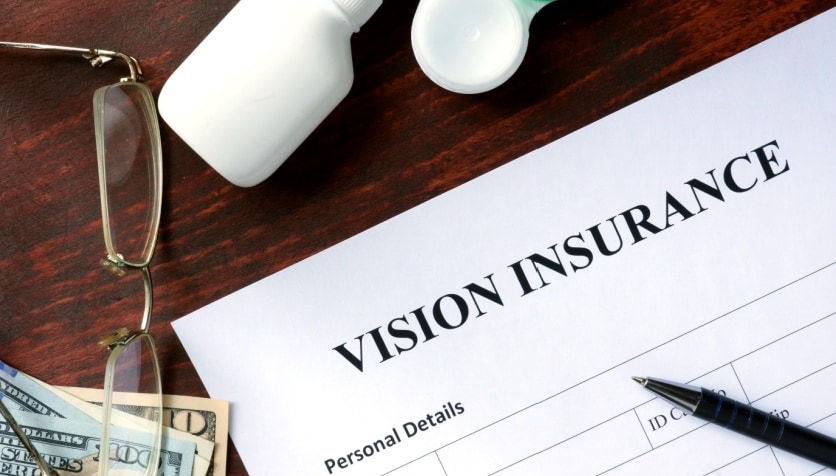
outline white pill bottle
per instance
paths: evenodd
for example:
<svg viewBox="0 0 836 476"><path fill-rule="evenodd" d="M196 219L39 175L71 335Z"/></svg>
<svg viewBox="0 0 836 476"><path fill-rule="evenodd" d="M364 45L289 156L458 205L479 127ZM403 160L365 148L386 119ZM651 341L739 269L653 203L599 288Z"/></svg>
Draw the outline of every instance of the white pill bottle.
<svg viewBox="0 0 836 476"><path fill-rule="evenodd" d="M273 173L348 94L354 79L350 39L381 5L383 0L241 0L174 72L163 87L158 102L160 114L169 126L199 155L220 174L235 185L246 187L260 183Z"/></svg>

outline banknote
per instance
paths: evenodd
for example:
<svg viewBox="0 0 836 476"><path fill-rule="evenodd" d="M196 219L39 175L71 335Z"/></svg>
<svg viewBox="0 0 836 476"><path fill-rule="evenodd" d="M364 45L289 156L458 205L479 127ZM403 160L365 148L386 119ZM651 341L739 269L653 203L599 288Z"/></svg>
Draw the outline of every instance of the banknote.
<svg viewBox="0 0 836 476"><path fill-rule="evenodd" d="M52 417L64 418L81 423L96 423L96 419L83 412L66 401L51 393L45 391L38 381L6 364L0 360L0 395L4 395L4 402L12 411L16 408L21 411L29 412Z"/></svg>
<svg viewBox="0 0 836 476"><path fill-rule="evenodd" d="M0 396L16 417L22 414L38 414L53 419L55 424L64 420L71 425L87 425L98 428L100 433L102 412L101 407L81 400L63 391L48 385L0 361ZM201 476L208 473L214 448L213 442L170 428L163 428L163 448L186 445L193 449L190 458L192 463L183 475ZM117 410L112 413L112 419L117 425L130 428L148 428L149 421Z"/></svg>
<svg viewBox="0 0 836 476"><path fill-rule="evenodd" d="M19 424L49 465L62 475L97 475L98 467L101 427L98 423L80 422L24 411L12 411ZM117 427L110 436L111 459L111 474L144 474L150 461L150 447L129 441ZM6 422L0 419L0 475L39 476L40 472L28 452ZM161 450L158 460L160 476L177 476L191 474L195 455L193 443L171 438Z"/></svg>
<svg viewBox="0 0 836 476"><path fill-rule="evenodd" d="M168 438L176 438L194 443L196 448L196 456L192 476L202 476L208 474L214 449L214 442L168 427L163 427L163 439L164 443ZM133 413L122 412L117 409L111 413L111 420L120 426L129 427L140 427L148 425L148 420L136 415L141 415L153 405L153 397L149 395L133 395L131 408ZM50 386L31 377L29 377L42 387L43 391L48 392L69 403L89 416L100 421L102 410L100 406L94 403L90 403L74 396L56 387Z"/></svg>
<svg viewBox="0 0 836 476"><path fill-rule="evenodd" d="M227 461L227 449L229 422L229 407L228 402L221 400L175 395L163 395L163 424L169 427L195 436L206 440L214 444L214 450L210 468L207 474L213 476L225 476ZM103 391L99 389L72 387L57 387L58 389L84 401L96 404L101 404L103 397ZM141 415L145 408L140 405L134 405L130 408L118 407L124 412Z"/></svg>

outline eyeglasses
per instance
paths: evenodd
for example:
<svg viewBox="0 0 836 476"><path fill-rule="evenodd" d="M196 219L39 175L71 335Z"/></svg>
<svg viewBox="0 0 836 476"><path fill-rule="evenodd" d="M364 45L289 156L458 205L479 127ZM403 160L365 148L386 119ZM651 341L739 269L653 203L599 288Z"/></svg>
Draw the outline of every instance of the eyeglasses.
<svg viewBox="0 0 836 476"><path fill-rule="evenodd" d="M102 87L95 91L93 100L102 218L106 255L101 264L120 277L127 272L141 273L144 291L144 310L138 330L120 329L99 343L110 350L105 372L102 432L98 455L90 459L99 461L98 472L100 476L117 473L157 476L162 434L162 398L160 369L153 338L148 332L153 304L153 288L149 268L158 236L162 198L162 159L158 120L152 94L147 86L143 84L140 65L134 58L121 53L103 50L26 43L0 42L0 47L18 48L77 55L86 59L96 68L114 59L121 59L128 66L129 76L114 84ZM0 413L24 445L43 474L57 475L31 442L0 399ZM131 404L143 397L144 417L149 421L128 425L114 421L114 407ZM148 394L154 403L147 408Z"/></svg>

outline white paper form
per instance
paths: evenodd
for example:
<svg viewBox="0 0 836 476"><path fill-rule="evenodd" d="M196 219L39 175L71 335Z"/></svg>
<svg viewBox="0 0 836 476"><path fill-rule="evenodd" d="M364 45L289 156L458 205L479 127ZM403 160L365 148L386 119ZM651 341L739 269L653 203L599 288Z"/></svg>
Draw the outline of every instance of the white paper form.
<svg viewBox="0 0 836 476"><path fill-rule="evenodd" d="M442 476L589 474L819 474L820 467L687 416L663 403L630 379L637 374L705 385L830 434L836 434L836 315L836 259L834 205L836 97L836 10L832 10L688 79L176 321L174 326L211 396L232 402L231 435L250 474Z"/></svg>

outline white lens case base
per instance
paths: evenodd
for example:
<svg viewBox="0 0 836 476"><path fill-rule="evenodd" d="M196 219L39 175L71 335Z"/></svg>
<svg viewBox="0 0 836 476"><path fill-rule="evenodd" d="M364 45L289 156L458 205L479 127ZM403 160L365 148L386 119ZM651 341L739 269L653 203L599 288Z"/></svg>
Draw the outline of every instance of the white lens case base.
<svg viewBox="0 0 836 476"><path fill-rule="evenodd" d="M518 69L526 52L529 38L529 28L534 15L553 0L420 0L413 22L411 35L413 50L417 61L424 72L433 82L450 91L465 94L482 93L493 89L507 81Z"/></svg>

